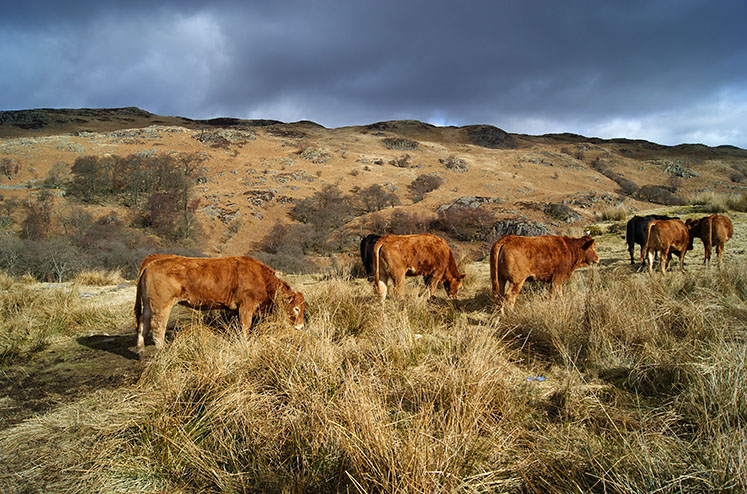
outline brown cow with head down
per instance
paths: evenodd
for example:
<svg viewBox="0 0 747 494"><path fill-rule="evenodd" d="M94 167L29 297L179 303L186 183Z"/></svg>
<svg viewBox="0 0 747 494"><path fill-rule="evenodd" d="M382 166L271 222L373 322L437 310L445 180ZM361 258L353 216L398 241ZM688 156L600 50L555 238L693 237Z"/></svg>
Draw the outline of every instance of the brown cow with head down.
<svg viewBox="0 0 747 494"><path fill-rule="evenodd" d="M242 329L247 332L251 325L253 315L258 311L269 311L279 300L285 305L292 323L296 329L303 329L305 304L303 294L292 290L286 282L277 278L273 270L256 259L246 256L218 258L195 258L176 256L165 256L147 264L138 281L136 308L140 305L143 313L136 315L138 321L137 352L141 359L144 351L144 338L152 327L156 348L161 349L164 344L166 326L171 309L175 303L202 310L223 308L237 311Z"/></svg>
<svg viewBox="0 0 747 494"><path fill-rule="evenodd" d="M709 265L711 256L711 249L714 245L716 249L719 269L721 267L723 252L725 244L733 235L733 226L731 221L727 216L716 214L696 219L690 219L686 220L686 225L689 231L691 238L691 243L693 238L697 237L701 239L703 243L705 252L704 264Z"/></svg>
<svg viewBox="0 0 747 494"><path fill-rule="evenodd" d="M681 220L675 219L669 220L653 220L649 223L647 240L641 253L641 261L646 260L650 275L653 271L654 252L659 252L661 269L662 274L666 274L666 268L670 260L672 254L678 254L680 263L680 270L684 273L684 258L687 251L692 248L692 242L686 225Z"/></svg>
<svg viewBox="0 0 747 494"><path fill-rule="evenodd" d="M442 283L448 296L455 300L465 275L459 273L453 254L447 243L440 237L429 234L417 234L413 235L387 235L377 240L374 246L374 292L384 301L387 294L387 282L391 277L395 293L400 292L406 275L422 275L431 297L438 285Z"/></svg>
<svg viewBox="0 0 747 494"><path fill-rule="evenodd" d="M503 303L504 298L509 308L513 308L517 296L526 280L529 279L551 283L551 295L562 294L562 286L576 268L597 263L599 259L596 253L594 239L588 235L580 238L547 235L532 237L506 235L497 241L491 248L490 267L493 297L502 314L504 310Z"/></svg>

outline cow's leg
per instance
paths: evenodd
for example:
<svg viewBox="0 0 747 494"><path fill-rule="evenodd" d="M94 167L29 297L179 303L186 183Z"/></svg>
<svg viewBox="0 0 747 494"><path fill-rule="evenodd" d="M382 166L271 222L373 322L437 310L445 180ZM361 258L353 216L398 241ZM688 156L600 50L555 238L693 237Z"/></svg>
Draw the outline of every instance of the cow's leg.
<svg viewBox="0 0 747 494"><path fill-rule="evenodd" d="M685 272L684 265L684 258L686 254L687 250L685 247L680 254L679 258L680 270L683 274Z"/></svg>
<svg viewBox="0 0 747 494"><path fill-rule="evenodd" d="M434 295L437 287L437 283L433 283L435 279L441 279L435 277L434 273L430 273L423 276L425 286L428 294L431 299Z"/></svg>
<svg viewBox="0 0 747 494"><path fill-rule="evenodd" d="M717 256L718 268L721 269L722 263L722 259L724 248L724 244L716 244L716 252Z"/></svg>
<svg viewBox="0 0 747 494"><path fill-rule="evenodd" d="M506 292L506 288L509 283L508 280L500 277L498 278L497 290L494 290L493 294L495 302L497 303L504 298Z"/></svg>
<svg viewBox="0 0 747 494"><path fill-rule="evenodd" d="M381 269L379 272L379 280L378 284L374 286L375 293L379 296L382 303L383 303L387 295L388 290L387 285L389 278L388 274L387 274L386 270Z"/></svg>
<svg viewBox="0 0 747 494"><path fill-rule="evenodd" d="M556 278L553 278L551 285L551 290L550 295L552 300L557 296L563 296L563 284L564 280Z"/></svg>
<svg viewBox="0 0 747 494"><path fill-rule="evenodd" d="M669 262L671 256L669 248L668 248L664 251L663 251L661 257L660 255L661 270L662 274L666 274L666 269Z"/></svg>
<svg viewBox="0 0 747 494"><path fill-rule="evenodd" d="M517 297L526 279L524 279L513 284L508 290L506 294L506 304L509 309L513 309Z"/></svg>
<svg viewBox="0 0 747 494"><path fill-rule="evenodd" d="M705 255L704 258L704 265L710 266L711 252L711 250L712 246L710 242L706 241L703 242L704 246Z"/></svg>
<svg viewBox="0 0 747 494"><path fill-rule="evenodd" d="M142 306L142 311L138 320L137 337L137 352L138 358L142 360L145 350L145 339L150 331L152 314L150 304L146 302Z"/></svg>
<svg viewBox="0 0 747 494"><path fill-rule="evenodd" d="M246 303L239 306L238 310L240 325L242 330L247 336L251 328L253 316L257 308L257 304Z"/></svg>
<svg viewBox="0 0 747 494"><path fill-rule="evenodd" d="M400 295L405 282L406 272L400 273L392 273L393 290L395 294Z"/></svg>
<svg viewBox="0 0 747 494"><path fill-rule="evenodd" d="M501 277L502 276L497 276L497 283L493 291L493 295L494 303L502 316L504 313L504 305L507 286L510 284L508 280Z"/></svg>
<svg viewBox="0 0 747 494"><path fill-rule="evenodd" d="M429 298L433 298L439 285L439 281L443 282L445 279L445 269L441 270L438 270L431 273L426 277L426 285L428 289Z"/></svg>
<svg viewBox="0 0 747 494"><path fill-rule="evenodd" d="M653 272L654 252L650 250L646 252L646 263L648 267L649 274L652 276Z"/></svg>
<svg viewBox="0 0 747 494"><path fill-rule="evenodd" d="M167 323L169 318L170 312L176 300L175 298L170 298L165 303L156 305L156 309L152 311L151 323L151 327L153 334L153 338L157 351L163 348L165 344L165 336Z"/></svg>
<svg viewBox="0 0 747 494"><path fill-rule="evenodd" d="M641 250L640 257L641 261L640 268L644 268L642 267L645 266L646 262L646 254L644 249L644 245L641 245Z"/></svg>

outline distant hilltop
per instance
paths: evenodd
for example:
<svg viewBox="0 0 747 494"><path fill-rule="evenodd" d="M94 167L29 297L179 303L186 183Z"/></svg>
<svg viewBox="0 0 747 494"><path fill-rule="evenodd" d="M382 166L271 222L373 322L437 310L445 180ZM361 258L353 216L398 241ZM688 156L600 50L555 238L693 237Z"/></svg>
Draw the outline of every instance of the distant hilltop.
<svg viewBox="0 0 747 494"><path fill-rule="evenodd" d="M147 127L152 125L177 126L194 129L204 127L268 127L273 126L317 128L324 129L322 125L307 120L289 123L271 119L242 119L230 117L220 117L209 119L193 119L177 116L161 116L136 107L100 108L61 109L49 108L0 111L0 137L43 136L87 131L94 132L110 132L116 130ZM466 134L462 140L467 143L494 149L510 149L534 142L575 144L584 142L592 144L614 144L632 146L642 150L655 151L677 148L689 152L712 152L716 150L721 154L733 154L740 157L747 156L747 151L737 147L726 145L711 147L700 144L681 144L677 146L666 146L647 141L621 138L604 139L569 133L557 133L534 136L510 133L491 125L478 124L459 127L441 127L414 120L397 120L372 123L360 128L414 137L430 134L434 136L455 131Z"/></svg>

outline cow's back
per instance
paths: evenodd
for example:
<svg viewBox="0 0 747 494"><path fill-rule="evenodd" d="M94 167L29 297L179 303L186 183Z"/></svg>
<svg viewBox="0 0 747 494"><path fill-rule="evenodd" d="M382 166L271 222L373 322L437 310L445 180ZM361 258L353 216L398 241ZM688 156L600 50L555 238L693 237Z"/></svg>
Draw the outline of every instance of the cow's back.
<svg viewBox="0 0 747 494"><path fill-rule="evenodd" d="M626 226L626 240L629 244L638 243L640 246L646 243L650 222L654 220L666 220L677 219L679 218L653 214L652 215L642 216L635 216L629 220Z"/></svg>
<svg viewBox="0 0 747 494"><path fill-rule="evenodd" d="M430 234L415 234L413 235L386 235L380 238L376 243L376 247L380 246L382 254L387 256L389 262L395 261L400 261L409 267L422 268L430 267L434 264L444 263L448 261L448 257L451 253L450 249L444 240L440 237Z"/></svg>
<svg viewBox="0 0 747 494"><path fill-rule="evenodd" d="M502 238L498 268L507 279L516 279L524 277L529 277L542 281L550 280L557 272L571 272L573 264L571 252L564 237L547 235L534 237L527 237L510 235Z"/></svg>
<svg viewBox="0 0 747 494"><path fill-rule="evenodd" d="M724 215L714 214L712 217L712 234L715 242L719 242L722 244L729 240L733 235L733 225L730 219Z"/></svg>
<svg viewBox="0 0 747 494"><path fill-rule="evenodd" d="M171 256L155 260L148 264L143 272L144 284L152 298L155 292L161 297L174 297L193 307L209 308L226 307L235 310L236 302L236 290L238 285L237 266L236 258L229 257L223 258L198 258L175 256Z"/></svg>
<svg viewBox="0 0 747 494"><path fill-rule="evenodd" d="M248 256L237 258L237 276L236 291L239 297L243 300L250 299L261 304L271 304L277 292L285 284L277 277L273 269L261 262Z"/></svg>
<svg viewBox="0 0 747 494"><path fill-rule="evenodd" d="M646 247L650 250L664 251L671 248L681 252L687 249L689 241L689 234L687 226L680 219L672 219L668 220L652 220L649 225L649 232Z"/></svg>
<svg viewBox="0 0 747 494"><path fill-rule="evenodd" d="M170 254L149 254L142 261L138 271L139 275L141 274L148 265L154 261L167 258L174 257L182 257Z"/></svg>

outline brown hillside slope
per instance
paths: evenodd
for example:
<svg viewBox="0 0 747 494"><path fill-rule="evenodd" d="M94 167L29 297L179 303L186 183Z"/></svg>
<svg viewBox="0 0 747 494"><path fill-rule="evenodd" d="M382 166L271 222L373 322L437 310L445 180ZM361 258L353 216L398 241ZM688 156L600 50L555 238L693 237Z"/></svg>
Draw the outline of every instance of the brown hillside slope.
<svg viewBox="0 0 747 494"><path fill-rule="evenodd" d="M415 121L381 122L369 125L328 129L312 122L283 123L270 120L246 120L223 118L203 121L155 115L136 108L61 110L50 109L0 112L0 192L4 200L28 198L53 168L69 170L77 157L140 154L201 153L206 159L205 180L195 188L200 200L198 215L205 229L205 250L210 253L237 254L251 253L274 224L292 222L288 214L293 204L332 184L346 193L378 183L399 196L401 211L429 214L458 200L474 206L483 203L499 218L516 218L543 222L556 232L567 232L572 225L581 227L604 208L623 206L631 212L650 209L664 186L677 197L701 191L744 194L747 169L747 151L727 146L712 148L700 145L663 146L644 141L598 139L568 134L537 136L510 134L491 126L439 127ZM443 185L414 204L406 187L421 174L436 174L444 179ZM87 207L95 214L114 211L126 216L126 208L114 203ZM564 204L578 214L567 219L554 217L549 204ZM347 224L352 233L366 233L366 215ZM64 208L70 200L58 190L57 206ZM396 208L390 208L379 213L386 219ZM648 184L647 195L635 191Z"/></svg>

